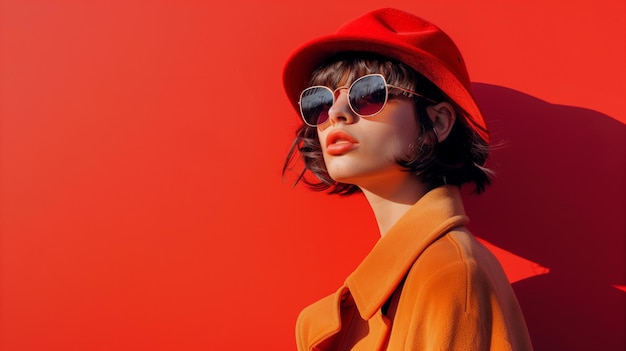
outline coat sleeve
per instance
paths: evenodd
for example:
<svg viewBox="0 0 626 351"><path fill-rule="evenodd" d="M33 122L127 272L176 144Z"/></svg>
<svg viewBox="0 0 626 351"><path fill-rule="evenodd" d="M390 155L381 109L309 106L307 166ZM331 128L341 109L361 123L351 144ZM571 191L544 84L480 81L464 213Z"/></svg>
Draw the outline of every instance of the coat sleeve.
<svg viewBox="0 0 626 351"><path fill-rule="evenodd" d="M420 282L415 290L414 303L410 318L405 325L408 328L405 349L410 350L472 350L476 351L491 350L505 351L510 350L532 350L531 344L517 343L516 328L520 321L512 320L510 310L520 309L508 282L503 286L492 278L488 272L471 260L459 260L436 270L424 280ZM520 313L521 327L526 328ZM518 331L525 333L526 329ZM508 306L511 302L515 306Z"/></svg>

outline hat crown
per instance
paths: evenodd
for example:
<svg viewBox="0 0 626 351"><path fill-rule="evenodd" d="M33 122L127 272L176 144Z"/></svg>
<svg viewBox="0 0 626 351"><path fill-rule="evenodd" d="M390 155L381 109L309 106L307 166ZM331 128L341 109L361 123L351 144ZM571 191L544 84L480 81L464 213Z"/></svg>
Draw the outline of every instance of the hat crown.
<svg viewBox="0 0 626 351"><path fill-rule="evenodd" d="M453 40L439 28L430 22L422 18L400 10L391 8L384 8L366 14L341 26L337 31L337 35L357 35L361 37L368 36L373 39L382 37L386 41L393 41L397 44L413 47L431 56L447 66L469 90L470 80L462 55Z"/></svg>

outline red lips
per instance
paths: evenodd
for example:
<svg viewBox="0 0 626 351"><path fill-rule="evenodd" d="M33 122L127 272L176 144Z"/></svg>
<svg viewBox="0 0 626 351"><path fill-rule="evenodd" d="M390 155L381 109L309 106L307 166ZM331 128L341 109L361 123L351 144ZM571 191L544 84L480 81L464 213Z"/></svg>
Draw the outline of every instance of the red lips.
<svg viewBox="0 0 626 351"><path fill-rule="evenodd" d="M326 151L329 155L336 156L342 155L352 150L358 146L359 142L349 134L342 130L336 130L329 133L326 139Z"/></svg>

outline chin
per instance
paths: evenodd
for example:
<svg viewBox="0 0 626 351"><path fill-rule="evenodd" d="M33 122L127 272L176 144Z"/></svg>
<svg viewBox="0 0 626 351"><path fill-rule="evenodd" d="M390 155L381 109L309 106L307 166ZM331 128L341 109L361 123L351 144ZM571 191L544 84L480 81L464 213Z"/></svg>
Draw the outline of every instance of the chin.
<svg viewBox="0 0 626 351"><path fill-rule="evenodd" d="M335 181L341 183L355 185L357 185L353 183L355 182L350 180L353 178L342 176L336 176L332 174L330 174L330 177Z"/></svg>

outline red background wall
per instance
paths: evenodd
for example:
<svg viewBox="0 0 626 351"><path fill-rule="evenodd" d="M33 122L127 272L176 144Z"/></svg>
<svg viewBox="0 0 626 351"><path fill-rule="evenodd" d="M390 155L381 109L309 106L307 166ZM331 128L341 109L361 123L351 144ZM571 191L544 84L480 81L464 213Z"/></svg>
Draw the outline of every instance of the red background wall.
<svg viewBox="0 0 626 351"><path fill-rule="evenodd" d="M339 198L311 192L281 179L280 170L298 120L283 94L280 77L284 60L295 47L316 36L333 32L339 24L381 5L380 1L227 1L0 1L0 210L0 350L294 350L293 331L296 316L304 306L336 289L377 239L376 225L361 197ZM625 5L623 1L434 1L391 1L384 4L417 13L439 25L454 38L466 58L476 93L500 145L489 163L499 174L492 189L479 198L467 195L472 231L498 249L520 299L537 350L624 350L626 323L626 206Z"/></svg>

